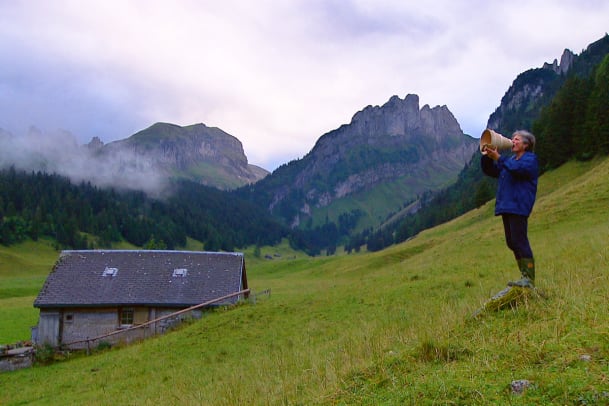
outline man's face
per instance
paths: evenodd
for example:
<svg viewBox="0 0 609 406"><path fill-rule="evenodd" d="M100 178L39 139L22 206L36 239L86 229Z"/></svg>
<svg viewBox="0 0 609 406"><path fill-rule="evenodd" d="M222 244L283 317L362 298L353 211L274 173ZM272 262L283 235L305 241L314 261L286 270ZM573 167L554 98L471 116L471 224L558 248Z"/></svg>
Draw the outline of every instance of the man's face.
<svg viewBox="0 0 609 406"><path fill-rule="evenodd" d="M512 148L512 152L516 153L517 154L525 151L527 145L522 139L520 135L517 135L513 137L512 142L513 143Z"/></svg>

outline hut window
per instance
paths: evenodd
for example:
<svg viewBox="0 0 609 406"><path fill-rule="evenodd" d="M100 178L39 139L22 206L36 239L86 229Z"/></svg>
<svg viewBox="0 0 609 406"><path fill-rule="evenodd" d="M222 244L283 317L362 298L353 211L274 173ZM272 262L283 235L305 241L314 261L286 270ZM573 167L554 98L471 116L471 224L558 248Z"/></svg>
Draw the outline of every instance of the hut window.
<svg viewBox="0 0 609 406"><path fill-rule="evenodd" d="M68 323L72 323L73 321L73 314L65 314L65 322Z"/></svg>
<svg viewBox="0 0 609 406"><path fill-rule="evenodd" d="M132 308L122 308L120 312L120 325L122 326L133 325L134 319L134 309Z"/></svg>

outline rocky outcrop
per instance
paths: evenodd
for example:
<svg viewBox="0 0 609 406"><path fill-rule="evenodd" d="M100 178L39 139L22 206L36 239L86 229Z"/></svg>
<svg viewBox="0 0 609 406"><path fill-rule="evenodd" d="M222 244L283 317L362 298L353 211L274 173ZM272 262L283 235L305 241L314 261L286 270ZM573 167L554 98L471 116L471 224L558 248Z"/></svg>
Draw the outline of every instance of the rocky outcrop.
<svg viewBox="0 0 609 406"><path fill-rule="evenodd" d="M589 45L580 55L576 55L571 50L565 49L560 59L560 64L556 59L551 63L545 63L541 68L531 69L518 75L501 100L500 104L488 119L487 127L504 134L509 134L516 129L531 129L533 122L539 115L542 108L550 103L556 93L570 76L586 77L590 75L595 67L606 55L609 50L609 34Z"/></svg>
<svg viewBox="0 0 609 406"><path fill-rule="evenodd" d="M560 64L555 58L552 64L544 63L543 69L549 69L553 70L557 74L563 75L567 73L571 67L573 63L575 58L575 54L568 49L565 49L560 60Z"/></svg>
<svg viewBox="0 0 609 406"><path fill-rule="evenodd" d="M549 101L554 94L556 89L555 82L561 80L561 76L551 68L539 68L532 69L520 74L514 81L501 100L500 104L490 116L486 127L492 129L508 136L514 131L520 129L531 129L533 120L537 118L541 107Z"/></svg>
<svg viewBox="0 0 609 406"><path fill-rule="evenodd" d="M89 150L96 151L101 150L99 149L103 148L104 144L99 137L93 137L91 140L86 146Z"/></svg>

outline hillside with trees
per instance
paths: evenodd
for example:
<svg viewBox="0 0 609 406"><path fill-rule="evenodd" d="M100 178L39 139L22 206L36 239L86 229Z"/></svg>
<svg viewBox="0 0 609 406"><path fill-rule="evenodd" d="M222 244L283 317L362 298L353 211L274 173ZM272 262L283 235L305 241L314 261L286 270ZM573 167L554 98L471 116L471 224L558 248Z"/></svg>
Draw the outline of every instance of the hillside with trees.
<svg viewBox="0 0 609 406"><path fill-rule="evenodd" d="M248 202L236 199L223 191L186 181L178 181L172 185L173 191L170 197L164 200L150 198L143 192L99 188L88 183L73 184L68 178L53 174L27 172L11 168L0 170L0 244L9 245L29 238L36 240L41 236L49 236L56 240L58 248L84 249L93 248L109 248L122 240L136 246L154 249L176 249L185 245L188 236L204 243L201 249L214 251L219 250L231 251L238 247L257 244L274 246L288 232L268 215Z"/></svg>

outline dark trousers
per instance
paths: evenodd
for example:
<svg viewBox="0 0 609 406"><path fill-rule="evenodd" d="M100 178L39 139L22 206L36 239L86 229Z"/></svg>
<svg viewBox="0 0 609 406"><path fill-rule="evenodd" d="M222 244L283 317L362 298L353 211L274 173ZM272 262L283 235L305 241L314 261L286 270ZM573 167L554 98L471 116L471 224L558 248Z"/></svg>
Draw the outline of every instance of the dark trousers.
<svg viewBox="0 0 609 406"><path fill-rule="evenodd" d="M528 234L528 217L526 216L511 214L502 214L505 236L507 245L513 252L516 260L523 258L533 258L533 253L530 246L527 234Z"/></svg>

